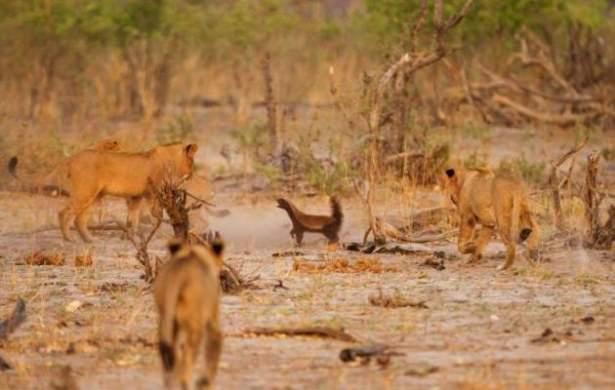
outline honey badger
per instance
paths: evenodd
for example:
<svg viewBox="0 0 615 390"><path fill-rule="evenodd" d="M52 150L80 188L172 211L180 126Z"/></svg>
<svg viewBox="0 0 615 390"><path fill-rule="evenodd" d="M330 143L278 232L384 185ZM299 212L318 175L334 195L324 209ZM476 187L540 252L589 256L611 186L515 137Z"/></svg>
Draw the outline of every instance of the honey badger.
<svg viewBox="0 0 615 390"><path fill-rule="evenodd" d="M222 254L224 246L220 241L213 243L210 248L174 240L169 243L171 259L163 268L154 283L154 295L159 314L159 350L162 362L165 384L170 389L178 380L183 389L191 388L192 370L204 341L205 369L196 382L197 388L208 388L216 376L223 340L219 320L219 308L220 294L219 273L222 262Z"/></svg>
<svg viewBox="0 0 615 390"><path fill-rule="evenodd" d="M339 233L343 219L343 215L339 201L335 197L331 197L330 201L331 205L331 216L321 215L312 215L304 213L288 200L281 198L277 199L277 207L286 211L292 223L293 227L290 232L291 236L295 238L297 245L300 246L305 232L310 232L321 233L329 240L329 244L337 244L339 241Z"/></svg>

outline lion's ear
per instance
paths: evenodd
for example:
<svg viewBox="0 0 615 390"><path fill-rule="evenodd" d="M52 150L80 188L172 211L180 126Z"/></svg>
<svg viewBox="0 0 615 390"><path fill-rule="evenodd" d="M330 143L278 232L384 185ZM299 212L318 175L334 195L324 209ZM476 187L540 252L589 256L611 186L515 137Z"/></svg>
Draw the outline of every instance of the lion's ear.
<svg viewBox="0 0 615 390"><path fill-rule="evenodd" d="M448 177L451 178L454 176L455 176L455 170L451 168L450 168L445 171L445 172Z"/></svg>
<svg viewBox="0 0 615 390"><path fill-rule="evenodd" d="M194 144L190 144L185 147L185 151L188 157L193 158L196 153L198 150L198 145Z"/></svg>
<svg viewBox="0 0 615 390"><path fill-rule="evenodd" d="M216 233L216 236L214 240L211 244L211 249L213 254L218 257L221 257L223 253L225 246L225 245L220 236L219 233Z"/></svg>
<svg viewBox="0 0 615 390"><path fill-rule="evenodd" d="M179 239L173 239L169 241L168 246L169 251L171 255L173 255L177 253L183 246L183 241Z"/></svg>

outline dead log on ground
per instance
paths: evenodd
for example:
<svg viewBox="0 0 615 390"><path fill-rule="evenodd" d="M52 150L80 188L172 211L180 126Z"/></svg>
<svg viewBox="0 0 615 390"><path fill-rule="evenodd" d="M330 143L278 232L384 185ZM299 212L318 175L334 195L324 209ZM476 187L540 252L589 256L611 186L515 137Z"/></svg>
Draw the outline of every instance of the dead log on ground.
<svg viewBox="0 0 615 390"><path fill-rule="evenodd" d="M0 340L6 339L10 334L16 330L18 326L24 322L26 318L26 307L24 299L19 298L11 315L5 320L0 323Z"/></svg>
<svg viewBox="0 0 615 390"><path fill-rule="evenodd" d="M26 307L24 299L19 298L11 315L4 321L0 322L0 340L4 340L22 324L26 319ZM0 372L12 369L11 365L5 360L0 355Z"/></svg>

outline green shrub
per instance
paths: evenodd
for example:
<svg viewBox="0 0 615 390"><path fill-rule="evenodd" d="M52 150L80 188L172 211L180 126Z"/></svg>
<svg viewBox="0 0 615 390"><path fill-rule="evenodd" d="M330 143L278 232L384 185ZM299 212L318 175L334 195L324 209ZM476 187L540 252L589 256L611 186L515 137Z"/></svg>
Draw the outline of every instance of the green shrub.
<svg viewBox="0 0 615 390"><path fill-rule="evenodd" d="M546 166L545 162L540 161L536 162L528 161L524 154L514 159L506 159L501 161L496 171L498 173L512 175L521 178L528 183L537 184L543 183L545 179L545 170Z"/></svg>
<svg viewBox="0 0 615 390"><path fill-rule="evenodd" d="M188 115L183 114L177 116L169 123L157 129L156 133L156 137L159 144L167 144L183 142L188 137L192 136L194 130L194 126L192 120Z"/></svg>

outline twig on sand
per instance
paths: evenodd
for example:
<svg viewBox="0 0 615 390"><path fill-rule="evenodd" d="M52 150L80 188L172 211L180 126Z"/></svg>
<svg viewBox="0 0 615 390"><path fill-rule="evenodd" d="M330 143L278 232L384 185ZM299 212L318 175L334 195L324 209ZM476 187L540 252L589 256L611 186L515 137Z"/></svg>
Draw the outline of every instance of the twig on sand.
<svg viewBox="0 0 615 390"><path fill-rule="evenodd" d="M393 295L384 295L381 288L376 296L373 294L368 296L368 301L372 306L376 306L388 308L400 308L409 307L421 309L427 309L428 307L424 300L416 301L411 301L397 294Z"/></svg>
<svg viewBox="0 0 615 390"><path fill-rule="evenodd" d="M269 328L261 327L249 328L241 332L244 334L260 336L280 336L303 337L301 336L333 339L349 342L357 342L356 338L348 333L342 328L336 328L321 326L305 326L307 327L287 328Z"/></svg>
<svg viewBox="0 0 615 390"><path fill-rule="evenodd" d="M222 261L222 267L220 271L220 281L223 292L232 294L248 288L256 288L255 281L260 278L258 275L249 279L247 279L241 275L239 271L226 262ZM189 231L188 237L191 242L206 246L209 246L211 239L216 239L220 238L218 233L207 239L199 235Z"/></svg>

